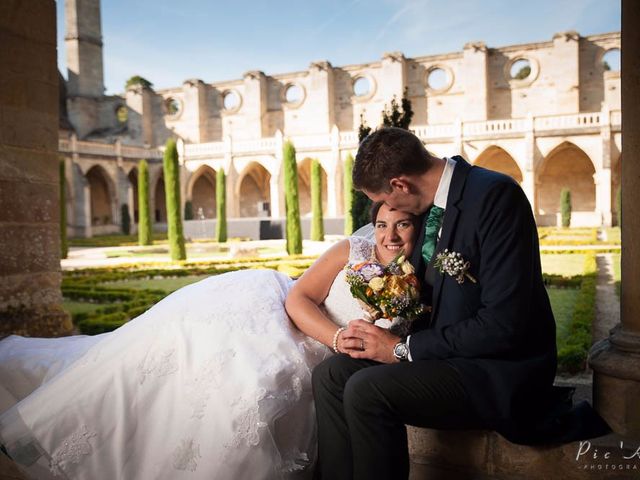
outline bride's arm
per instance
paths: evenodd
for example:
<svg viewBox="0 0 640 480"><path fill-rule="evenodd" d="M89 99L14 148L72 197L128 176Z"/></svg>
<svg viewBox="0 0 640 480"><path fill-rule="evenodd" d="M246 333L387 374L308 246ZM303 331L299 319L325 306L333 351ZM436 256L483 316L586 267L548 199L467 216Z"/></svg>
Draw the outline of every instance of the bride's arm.
<svg viewBox="0 0 640 480"><path fill-rule="evenodd" d="M318 259L296 282L288 294L285 304L286 311L293 322L302 332L328 346L333 349L333 339L339 327L323 313L319 306L324 301L335 278L348 261L350 247L348 238L333 246ZM338 338L338 348L341 352L351 348L355 348L360 344L359 340L345 338L341 333Z"/></svg>

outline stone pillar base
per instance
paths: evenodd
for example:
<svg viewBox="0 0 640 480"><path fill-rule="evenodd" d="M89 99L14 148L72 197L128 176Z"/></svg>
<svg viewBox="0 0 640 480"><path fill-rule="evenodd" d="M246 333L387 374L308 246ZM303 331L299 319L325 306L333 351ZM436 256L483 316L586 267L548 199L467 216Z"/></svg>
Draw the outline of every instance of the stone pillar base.
<svg viewBox="0 0 640 480"><path fill-rule="evenodd" d="M56 337L70 335L73 330L73 326L70 315L59 306L41 307L36 309L18 308L13 308L0 312L0 338L13 334L34 337Z"/></svg>
<svg viewBox="0 0 640 480"><path fill-rule="evenodd" d="M640 335L627 332L618 326L613 331L611 337L595 344L591 349L589 363L594 372L593 393L594 407L616 433L636 439L640 439Z"/></svg>

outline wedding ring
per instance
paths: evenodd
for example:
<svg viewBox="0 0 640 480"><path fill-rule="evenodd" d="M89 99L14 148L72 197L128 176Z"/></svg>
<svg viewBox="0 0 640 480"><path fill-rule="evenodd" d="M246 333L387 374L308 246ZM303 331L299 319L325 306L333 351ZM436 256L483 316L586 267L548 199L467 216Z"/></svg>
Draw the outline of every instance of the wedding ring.
<svg viewBox="0 0 640 480"><path fill-rule="evenodd" d="M363 350L364 352L365 348L365 344L364 340L361 340L361 350Z"/></svg>

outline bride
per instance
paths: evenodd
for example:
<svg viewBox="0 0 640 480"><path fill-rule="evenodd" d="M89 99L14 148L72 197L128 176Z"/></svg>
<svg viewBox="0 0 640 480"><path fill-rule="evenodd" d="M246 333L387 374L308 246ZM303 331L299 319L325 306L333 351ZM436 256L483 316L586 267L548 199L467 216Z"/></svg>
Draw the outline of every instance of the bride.
<svg viewBox="0 0 640 480"><path fill-rule="evenodd" d="M37 479L236 479L310 478L315 457L315 421L310 383L311 369L336 348L340 353L359 347L359 340L343 338L337 328L363 316L344 279L344 264L376 259L386 264L402 250L409 255L417 233L414 216L377 203L373 210L376 244L357 236L339 242L318 259L296 283L281 273L269 270L247 270L211 277L174 292L137 318L108 334L50 339L39 339L11 336L0 342L0 416L0 444L27 475Z"/></svg>

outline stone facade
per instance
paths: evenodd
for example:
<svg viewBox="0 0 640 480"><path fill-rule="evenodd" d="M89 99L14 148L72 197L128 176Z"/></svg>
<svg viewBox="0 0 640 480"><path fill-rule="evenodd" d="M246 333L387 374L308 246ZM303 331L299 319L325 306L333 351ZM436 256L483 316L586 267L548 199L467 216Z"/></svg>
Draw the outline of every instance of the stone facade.
<svg viewBox="0 0 640 480"><path fill-rule="evenodd" d="M122 179L135 177L135 163L123 162L117 152L138 147L136 153L151 160L152 194L162 192L162 176L157 162L158 150L171 135L181 139L182 200L190 200L206 219L215 216L214 203L205 198L215 198L215 171L221 168L227 173L228 217L283 217L284 200L281 149L284 138L294 141L300 167L301 212L310 215L308 175L309 159L318 158L324 170L325 218L343 216L342 167L346 154L357 150L357 130L362 118L371 126L379 125L383 108L406 91L415 113L411 127L433 153L442 156L460 154L473 163L507 173L518 180L529 197L540 225L558 224L560 190L570 188L573 201L572 225L610 225L615 222L615 195L620 183L621 138L620 75L616 69L607 69L602 57L621 48L618 32L582 37L576 32L557 33L550 41L491 48L480 42L466 44L460 52L409 58L398 52L385 53L379 61L338 67L326 61L312 62L307 70L276 75L251 70L238 80L208 83L193 78L180 86L156 91L137 85L129 87L123 96L97 97L76 94L70 87L67 107L74 132L62 132L61 150L75 167L69 169L70 202L69 215L72 233L86 235L117 229L120 203L126 203L134 186ZM99 21L73 16L71 29L90 31L93 37L67 35L67 48L84 51L75 44L89 43L95 55L99 44ZM92 95L101 89L101 64L87 55L74 69L89 72ZM86 176L95 163L105 179L98 188L108 191L109 199L81 191L101 182ZM66 7L92 11L99 0L69 0ZM161 222L164 214L161 195L155 195L156 218ZM87 198L94 198L93 207L87 207ZM87 124L77 122L85 117L93 120ZM100 148L104 155L90 153Z"/></svg>
<svg viewBox="0 0 640 480"><path fill-rule="evenodd" d="M60 259L58 125L58 74L56 68L56 37L55 4L54 0L9 0L0 6L0 60L3 66L2 81L0 92L0 202L0 332L0 338L9 333L27 335L52 336L68 333L71 328L70 317L62 309Z"/></svg>

